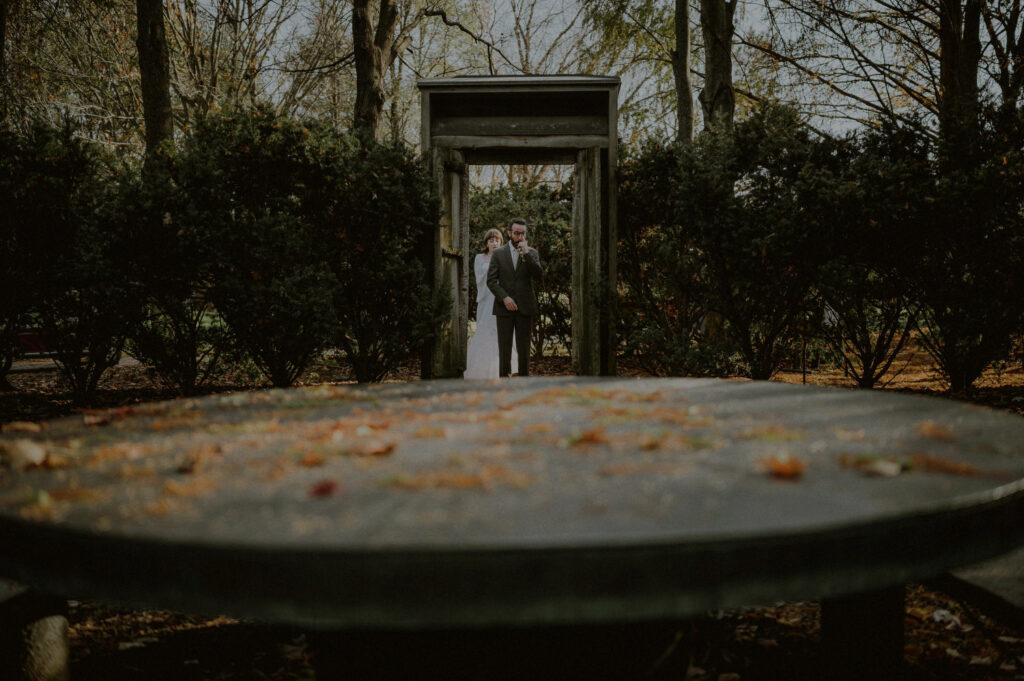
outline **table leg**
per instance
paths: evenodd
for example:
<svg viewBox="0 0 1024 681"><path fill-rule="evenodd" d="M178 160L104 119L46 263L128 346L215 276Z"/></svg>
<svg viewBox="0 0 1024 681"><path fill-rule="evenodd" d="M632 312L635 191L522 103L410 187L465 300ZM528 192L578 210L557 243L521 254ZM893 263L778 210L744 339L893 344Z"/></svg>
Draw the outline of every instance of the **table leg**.
<svg viewBox="0 0 1024 681"><path fill-rule="evenodd" d="M690 658L689 640L682 636L685 625L676 622L591 626L556 626L470 630L319 632L311 634L318 681L394 679L481 681L522 681L526 679L556 679L560 681L605 679L618 681L684 678Z"/></svg>
<svg viewBox="0 0 1024 681"><path fill-rule="evenodd" d="M44 595L10 581L0 579L0 679L11 679L17 681L69 681L69 649L67 611L67 602L61 599Z"/></svg>
<svg viewBox="0 0 1024 681"><path fill-rule="evenodd" d="M904 614L905 588L900 586L838 598L823 600L821 604L822 658L824 678L846 681L869 679L881 681L897 681L905 678L904 647Z"/></svg>

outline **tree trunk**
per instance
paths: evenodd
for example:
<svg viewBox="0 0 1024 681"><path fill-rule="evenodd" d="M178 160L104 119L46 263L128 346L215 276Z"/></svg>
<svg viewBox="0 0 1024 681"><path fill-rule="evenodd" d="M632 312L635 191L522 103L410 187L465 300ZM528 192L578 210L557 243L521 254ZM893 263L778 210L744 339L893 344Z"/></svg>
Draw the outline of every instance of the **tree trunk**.
<svg viewBox="0 0 1024 681"><path fill-rule="evenodd" d="M152 154L164 140L172 137L173 129L170 89L170 76L168 50L163 18L163 0L136 0L137 12L137 46L139 59L147 155Z"/></svg>
<svg viewBox="0 0 1024 681"><path fill-rule="evenodd" d="M675 48L671 56L678 104L677 135L677 141L687 141L692 139L694 126L694 109L692 97L692 88L690 76L691 38L689 19L689 5L688 0L676 0L675 7Z"/></svg>
<svg viewBox="0 0 1024 681"><path fill-rule="evenodd" d="M9 98L9 89L10 85L7 80L7 71L6 52L9 17L14 13L16 0L0 0L0 120L5 119L7 114L7 105Z"/></svg>
<svg viewBox="0 0 1024 681"><path fill-rule="evenodd" d="M733 18L736 6L736 0L701 0L701 24L705 48L706 69L705 86L700 95L705 129L711 131L718 130L731 131L733 126L734 96L732 85L732 63L731 48L734 29Z"/></svg>
<svg viewBox="0 0 1024 681"><path fill-rule="evenodd" d="M398 12L393 0L379 0L378 15L375 26L372 15L377 3L373 0L353 0L352 24L355 68L356 72L356 96L353 125L357 132L369 139L375 139L379 137L385 99L384 80L387 69L393 58L394 31L398 20Z"/></svg>
<svg viewBox="0 0 1024 681"><path fill-rule="evenodd" d="M978 130L979 92L977 77L981 55L980 26L982 5L981 0L967 0L963 6L960 0L940 0L940 83L939 104L940 138L943 144L946 164L955 166L967 160L973 148Z"/></svg>

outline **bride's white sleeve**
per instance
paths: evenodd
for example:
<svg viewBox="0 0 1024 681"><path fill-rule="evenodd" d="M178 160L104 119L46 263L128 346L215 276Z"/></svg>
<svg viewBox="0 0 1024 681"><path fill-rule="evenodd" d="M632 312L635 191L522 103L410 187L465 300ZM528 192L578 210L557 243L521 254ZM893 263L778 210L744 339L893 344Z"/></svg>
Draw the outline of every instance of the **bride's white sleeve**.
<svg viewBox="0 0 1024 681"><path fill-rule="evenodd" d="M481 303L485 297L489 294L489 290L487 286L487 275L489 267L489 262L483 254L478 253L475 258L474 263L474 269L477 288L477 303Z"/></svg>

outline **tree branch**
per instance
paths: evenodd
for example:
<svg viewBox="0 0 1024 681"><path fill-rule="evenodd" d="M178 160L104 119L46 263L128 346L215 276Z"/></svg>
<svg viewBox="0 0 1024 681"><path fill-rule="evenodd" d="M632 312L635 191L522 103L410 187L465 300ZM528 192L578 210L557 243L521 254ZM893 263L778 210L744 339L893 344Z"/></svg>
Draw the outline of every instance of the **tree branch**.
<svg viewBox="0 0 1024 681"><path fill-rule="evenodd" d="M497 46L471 30L459 21L450 19L448 17L445 10L425 10L424 15L428 17L439 17L445 25L458 29L469 36L475 41L484 45L488 48L488 61L491 68L491 76L495 74L491 57L491 52L496 52L510 67L524 73L523 69L514 64Z"/></svg>

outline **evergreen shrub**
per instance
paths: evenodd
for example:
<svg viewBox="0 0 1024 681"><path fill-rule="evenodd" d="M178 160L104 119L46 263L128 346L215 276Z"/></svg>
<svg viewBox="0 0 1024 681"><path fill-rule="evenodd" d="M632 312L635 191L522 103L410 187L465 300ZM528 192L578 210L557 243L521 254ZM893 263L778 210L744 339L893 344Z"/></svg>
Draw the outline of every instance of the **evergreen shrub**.
<svg viewBox="0 0 1024 681"><path fill-rule="evenodd" d="M737 371L737 349L725 338L711 338L707 333L706 317L708 310L702 264L698 258L694 232L677 220L676 209L678 198L679 154L675 146L651 139L636 153L626 157L619 169L618 227L619 331L625 353L637 358L645 369L657 375L727 375Z"/></svg>
<svg viewBox="0 0 1024 681"><path fill-rule="evenodd" d="M767 103L736 125L732 136L722 132L705 134L679 148L679 167L676 177L676 223L682 229L687 243L692 243L693 270L699 273L706 309L718 313L724 320L724 336L739 348L749 377L768 380L794 352L799 329L813 305L811 294L828 248L828 211L822 211L819 198L838 179L838 155L832 141L813 139L792 109Z"/></svg>
<svg viewBox="0 0 1024 681"><path fill-rule="evenodd" d="M163 383L184 395L197 395L223 365L230 348L226 326L213 307L209 294L214 268L209 230L197 229L196 221L187 219L190 206L176 170L174 155L162 149L161 154L149 157L144 174L133 173L123 184L119 209L130 251L129 266L131 279L139 302L129 335L127 351L152 369Z"/></svg>
<svg viewBox="0 0 1024 681"><path fill-rule="evenodd" d="M112 208L117 183L110 160L98 145L77 137L71 123L55 128L40 124L19 139L5 138L0 195L6 206L5 250L19 261L12 267L14 286L2 294L5 309L17 312L19 300L30 307L77 404L83 404L93 396L104 371L119 362L134 302L125 272L121 235Z"/></svg>
<svg viewBox="0 0 1024 681"><path fill-rule="evenodd" d="M183 141L169 168L182 201L172 219L179 232L200 248L200 264L209 267L209 286L181 317L190 319L185 332L200 328L201 301L211 302L228 326L235 347L245 352L275 387L290 386L325 344L337 321L332 301L339 283L325 257L316 210L326 168L323 151L332 147L332 134L324 128L281 117L266 107L203 118ZM185 285L169 295L170 300L188 300L190 286Z"/></svg>
<svg viewBox="0 0 1024 681"><path fill-rule="evenodd" d="M433 295L431 282L427 282L426 254L438 227L439 202L425 164L402 143L365 142L354 135L333 138L324 155L324 171L316 196L320 204L315 211L322 258L336 285L331 289L337 324L329 337L335 348L342 349L359 382L380 381L400 363L420 354L446 317L450 299L444 294Z"/></svg>

